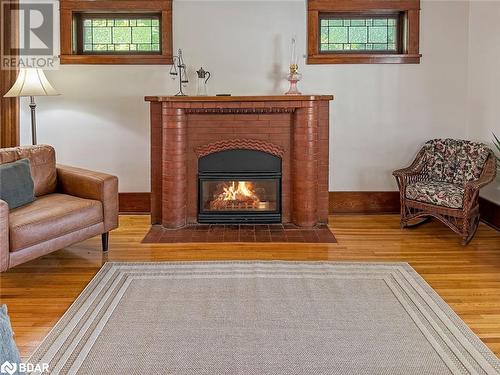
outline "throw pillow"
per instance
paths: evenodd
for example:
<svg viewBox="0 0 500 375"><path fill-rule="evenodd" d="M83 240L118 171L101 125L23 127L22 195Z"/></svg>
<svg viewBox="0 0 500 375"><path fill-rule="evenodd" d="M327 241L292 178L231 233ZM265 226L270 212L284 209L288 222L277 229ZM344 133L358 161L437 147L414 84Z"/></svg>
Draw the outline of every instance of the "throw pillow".
<svg viewBox="0 0 500 375"><path fill-rule="evenodd" d="M13 334L8 314L6 305L2 305L0 308L0 365L4 371L4 373L20 375L23 374L18 369L19 364L21 361L19 352L13 338Z"/></svg>
<svg viewBox="0 0 500 375"><path fill-rule="evenodd" d="M28 159L22 159L17 161L0 165L0 199L6 201L9 206L9 209L13 209L35 201L34 190L34 183L31 174L30 163Z"/></svg>

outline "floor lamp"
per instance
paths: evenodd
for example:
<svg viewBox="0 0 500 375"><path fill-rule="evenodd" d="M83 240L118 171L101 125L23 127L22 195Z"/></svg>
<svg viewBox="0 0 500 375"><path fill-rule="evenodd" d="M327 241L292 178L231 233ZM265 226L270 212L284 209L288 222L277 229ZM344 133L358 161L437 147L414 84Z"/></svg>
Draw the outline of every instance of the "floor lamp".
<svg viewBox="0 0 500 375"><path fill-rule="evenodd" d="M42 69L32 68L22 68L13 86L3 97L30 97L30 101L29 105L31 112L32 144L37 145L36 122L36 109L35 96L49 96L60 95L49 82L46 77Z"/></svg>

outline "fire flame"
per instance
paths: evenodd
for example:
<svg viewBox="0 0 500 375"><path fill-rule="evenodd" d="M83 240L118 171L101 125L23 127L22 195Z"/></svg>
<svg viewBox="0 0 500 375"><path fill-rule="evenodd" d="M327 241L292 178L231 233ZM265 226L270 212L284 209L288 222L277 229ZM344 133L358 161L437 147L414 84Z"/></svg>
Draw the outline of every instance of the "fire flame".
<svg viewBox="0 0 500 375"><path fill-rule="evenodd" d="M256 208L260 201L259 197L255 194L253 185L251 182L243 181L232 181L228 184L222 187L222 192L215 194L212 204L214 208L221 208L225 206L224 202L230 203L228 202L234 203L237 205L242 204Z"/></svg>
<svg viewBox="0 0 500 375"><path fill-rule="evenodd" d="M218 198L220 200L241 200L245 201L251 198L257 201L259 200L255 193L251 190L252 188L251 184L244 181L238 181L236 185L236 181L232 181L228 187L223 187L223 193L220 194Z"/></svg>

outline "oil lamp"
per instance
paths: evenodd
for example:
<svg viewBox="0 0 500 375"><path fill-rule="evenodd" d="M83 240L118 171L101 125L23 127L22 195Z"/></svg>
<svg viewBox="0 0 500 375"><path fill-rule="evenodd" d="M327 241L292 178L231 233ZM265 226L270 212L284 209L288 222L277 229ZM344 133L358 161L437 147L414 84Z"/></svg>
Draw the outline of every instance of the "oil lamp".
<svg viewBox="0 0 500 375"><path fill-rule="evenodd" d="M290 87L288 91L284 95L301 95L301 93L297 87L297 83L302 79L302 75L298 71L298 62L296 50L296 39L297 38L293 37L291 43L291 54L289 70L289 74L287 75L287 79L290 83Z"/></svg>

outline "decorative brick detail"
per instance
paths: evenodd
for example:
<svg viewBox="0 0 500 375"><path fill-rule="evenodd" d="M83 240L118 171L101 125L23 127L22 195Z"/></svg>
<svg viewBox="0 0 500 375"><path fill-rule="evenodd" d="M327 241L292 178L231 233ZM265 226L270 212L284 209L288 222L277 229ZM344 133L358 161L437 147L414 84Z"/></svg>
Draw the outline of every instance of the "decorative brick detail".
<svg viewBox="0 0 500 375"><path fill-rule="evenodd" d="M266 107L262 108L193 108L185 110L187 114L263 114L270 113L268 114L281 113L293 113L295 110L295 108L281 107L276 108L270 107Z"/></svg>
<svg viewBox="0 0 500 375"><path fill-rule="evenodd" d="M297 109L294 116L292 166L292 195L297 198L292 207L292 222L297 225L303 227L310 227L318 224L318 199L322 196L318 194L318 186L321 182L318 178L318 168L320 157L318 143L318 109L313 107Z"/></svg>
<svg viewBox="0 0 500 375"><path fill-rule="evenodd" d="M251 139L230 139L212 143L196 148L195 152L199 158L206 156L212 153L229 150L236 149L243 149L260 151L268 153L283 158L284 150L279 146L269 142L263 140Z"/></svg>

